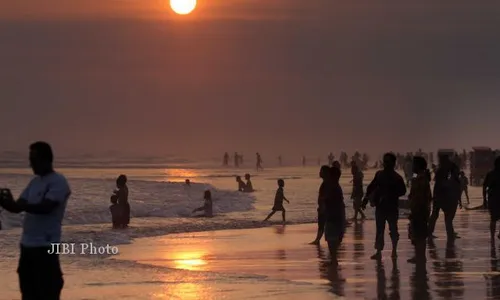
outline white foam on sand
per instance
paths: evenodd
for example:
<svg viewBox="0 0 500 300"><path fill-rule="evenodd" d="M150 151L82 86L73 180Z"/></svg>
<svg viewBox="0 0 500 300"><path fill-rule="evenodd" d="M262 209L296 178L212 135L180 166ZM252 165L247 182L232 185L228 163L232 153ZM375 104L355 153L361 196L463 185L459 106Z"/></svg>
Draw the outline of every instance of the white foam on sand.
<svg viewBox="0 0 500 300"><path fill-rule="evenodd" d="M246 194L235 191L220 190L208 184L193 183L189 186L183 183L173 182L129 181L129 197L132 218L139 218L158 217L167 218L190 217L194 208L203 206L203 195L205 190L210 190L212 194L214 214L219 214L248 211L252 209L255 198L250 194ZM109 198L115 186L114 180L84 179L71 179L72 196L69 200L63 224L68 225L88 224L111 223L111 216L109 210L110 203ZM4 228L20 227L22 220L22 216L2 211L1 218ZM24 176L10 176L6 186L14 186L13 191L16 197L22 189L22 182L26 185L30 178L19 179Z"/></svg>

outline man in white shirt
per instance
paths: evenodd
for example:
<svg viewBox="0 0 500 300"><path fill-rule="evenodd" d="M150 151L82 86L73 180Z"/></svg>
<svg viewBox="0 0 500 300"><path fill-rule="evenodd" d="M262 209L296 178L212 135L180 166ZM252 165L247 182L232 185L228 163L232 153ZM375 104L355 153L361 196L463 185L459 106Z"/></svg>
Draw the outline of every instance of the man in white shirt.
<svg viewBox="0 0 500 300"><path fill-rule="evenodd" d="M61 242L62 223L67 201L71 193L67 180L64 176L54 171L53 166L53 154L50 144L43 142L35 142L30 147L30 165L35 175L16 202L8 189L1 190L0 205L7 210L13 213L25 212L20 249L21 247L18 271L22 300L59 300L64 283L58 255L51 252L52 244Z"/></svg>

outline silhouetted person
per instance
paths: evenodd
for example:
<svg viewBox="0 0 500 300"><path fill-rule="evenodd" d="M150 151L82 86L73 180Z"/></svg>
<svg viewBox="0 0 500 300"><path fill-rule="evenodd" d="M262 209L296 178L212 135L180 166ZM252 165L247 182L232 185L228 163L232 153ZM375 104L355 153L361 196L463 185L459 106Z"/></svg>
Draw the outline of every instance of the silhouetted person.
<svg viewBox="0 0 500 300"><path fill-rule="evenodd" d="M494 169L488 173L484 180L483 187L483 206L489 209L490 215L490 230L492 241L494 241L494 237L496 229L496 224L500 219L500 157L497 157L494 164Z"/></svg>
<svg viewBox="0 0 500 300"><path fill-rule="evenodd" d="M262 158L260 154L260 153L257 152L256 155L256 169L257 171L262 170L263 170L262 164L263 162Z"/></svg>
<svg viewBox="0 0 500 300"><path fill-rule="evenodd" d="M242 180L240 176L236 176L236 181L238 184L238 191L243 192L245 191L246 187L246 185Z"/></svg>
<svg viewBox="0 0 500 300"><path fill-rule="evenodd" d="M302 158L302 166L305 167L306 165L306 158L304 155Z"/></svg>
<svg viewBox="0 0 500 300"><path fill-rule="evenodd" d="M417 176L412 181L410 193L408 197L410 208L410 236L415 249L415 257L407 261L410 263L425 263L426 259L426 240L428 236L428 223L431 210L432 194L430 186L430 173L427 167L427 163L423 157L419 156L415 156L413 159L413 171Z"/></svg>
<svg viewBox="0 0 500 300"><path fill-rule="evenodd" d="M277 211L281 211L282 212L283 224L287 223L286 222L286 211L283 205L283 201L285 201L288 203L290 203L288 199L284 196L284 186L285 184L283 179L278 179L277 184L278 182L278 188L276 192L274 203L274 205L272 209L272 212L263 220L265 221L269 220Z"/></svg>
<svg viewBox="0 0 500 300"><path fill-rule="evenodd" d="M364 220L366 217L362 209L362 204L364 195L363 186L363 180L364 176L363 173L353 160L351 163L351 173L353 177L352 184L352 189L351 198L353 201L354 216L353 219L356 220L359 213Z"/></svg>
<svg viewBox="0 0 500 300"><path fill-rule="evenodd" d="M253 186L251 181L251 177L250 174L246 173L245 176L246 183L244 188L244 192L245 192L249 193L254 192Z"/></svg>
<svg viewBox="0 0 500 300"><path fill-rule="evenodd" d="M332 167L336 168L340 170L341 170L341 163L339 161L335 161L332 163Z"/></svg>
<svg viewBox="0 0 500 300"><path fill-rule="evenodd" d="M445 219L445 225L448 239L459 238L455 231L454 232L453 222L457 209L460 204L460 184L458 176L459 172L457 167L450 161L448 156L442 156L438 158L440 159L439 166L436 172L434 189L433 194L433 207L431 216L429 222L429 228L430 238L435 238L434 234L435 225L439 216L440 209L443 211Z"/></svg>
<svg viewBox="0 0 500 300"><path fill-rule="evenodd" d="M282 155L278 156L278 161L280 168L282 165L282 156L280 156Z"/></svg>
<svg viewBox="0 0 500 300"><path fill-rule="evenodd" d="M20 255L18 271L22 300L59 300L64 283L58 254L53 251L52 244L61 242L62 223L67 202L71 192L66 178L53 170L53 153L50 145L44 142L36 142L31 145L29 158L31 167L35 175L16 202L9 189L4 189L0 198L0 205L8 211L15 213L25 212L22 236L20 246Z"/></svg>
<svg viewBox="0 0 500 300"><path fill-rule="evenodd" d="M202 211L205 212L201 215L198 216L200 217L213 217L213 206L211 192L208 190L207 189L204 193L204 205L201 207L194 209L192 213L196 213L197 212Z"/></svg>
<svg viewBox="0 0 500 300"><path fill-rule="evenodd" d="M364 208L369 200L372 206L375 206L376 232L376 237L375 246L376 252L371 258L377 260L381 258L381 253L384 247L385 224L388 223L393 248L392 253L392 257L397 257L397 248L399 237L398 227L399 207L399 198L406 194L406 186L402 177L395 171L396 161L396 156L391 153L386 153L383 158L384 169L376 173L374 178L367 188L366 196L362 204Z"/></svg>
<svg viewBox="0 0 500 300"><path fill-rule="evenodd" d="M185 182L186 186L190 186L191 183L189 179L186 179Z"/></svg>
<svg viewBox="0 0 500 300"><path fill-rule="evenodd" d="M239 167L240 163L240 157L236 151L234 154L234 165L237 169Z"/></svg>
<svg viewBox="0 0 500 300"><path fill-rule="evenodd" d="M229 162L229 155L226 151L223 157L223 166L228 166Z"/></svg>
<svg viewBox="0 0 500 300"><path fill-rule="evenodd" d="M334 160L334 156L332 152L330 152L328 156L328 166L332 166Z"/></svg>
<svg viewBox="0 0 500 300"><path fill-rule="evenodd" d="M336 262L337 251L342 242L346 226L346 218L345 207L343 199L343 192L339 182L341 174L340 169L336 168L330 168L331 176L331 184L327 185L331 189L330 196L326 198L325 207L326 218L325 227L325 235L328 245L331 257L332 257L332 262Z"/></svg>
<svg viewBox="0 0 500 300"><path fill-rule="evenodd" d="M320 168L319 176L323 180L320 186L319 190L318 201L317 218L317 222L318 226L316 239L310 244L319 245L322 237L324 233L326 217L325 204L329 195L329 185L331 185L331 174L330 167L325 165Z"/></svg>
<svg viewBox="0 0 500 300"><path fill-rule="evenodd" d="M459 180L460 178L461 193L460 198L462 198L462 194L465 194L467 202L467 204L470 204L470 200L468 192L468 189L469 181L466 175L465 176L465 172L462 171L461 170Z"/></svg>
<svg viewBox="0 0 500 300"><path fill-rule="evenodd" d="M406 186L409 187L413 176L412 164L412 160L411 156L407 155L405 159L404 168L404 173L406 182Z"/></svg>
<svg viewBox="0 0 500 300"><path fill-rule="evenodd" d="M128 196L127 177L124 175L120 175L116 181L116 185L117 189L113 193L111 197L111 201L113 205L110 208L112 216L113 222L113 228L124 228L128 227L130 220L130 206L128 200Z"/></svg>

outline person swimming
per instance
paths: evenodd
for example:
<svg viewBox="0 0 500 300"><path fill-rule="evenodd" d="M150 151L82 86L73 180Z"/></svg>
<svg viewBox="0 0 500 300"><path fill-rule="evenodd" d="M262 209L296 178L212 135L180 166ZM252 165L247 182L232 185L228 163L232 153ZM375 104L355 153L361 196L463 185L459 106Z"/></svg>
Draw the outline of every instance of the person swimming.
<svg viewBox="0 0 500 300"><path fill-rule="evenodd" d="M208 190L207 189L204 193L204 201L205 201L203 206L198 208L194 209L192 213L194 213L202 211L205 213L196 217L208 217L210 218L213 217L213 206L211 192Z"/></svg>
<svg viewBox="0 0 500 300"><path fill-rule="evenodd" d="M245 191L246 187L246 185L242 180L240 176L236 176L236 181L238 184L238 191L243 192Z"/></svg>
<svg viewBox="0 0 500 300"><path fill-rule="evenodd" d="M253 186L251 181L250 178L251 178L250 174L247 173L246 175L245 173L245 177L246 183L243 191L246 192L254 192Z"/></svg>

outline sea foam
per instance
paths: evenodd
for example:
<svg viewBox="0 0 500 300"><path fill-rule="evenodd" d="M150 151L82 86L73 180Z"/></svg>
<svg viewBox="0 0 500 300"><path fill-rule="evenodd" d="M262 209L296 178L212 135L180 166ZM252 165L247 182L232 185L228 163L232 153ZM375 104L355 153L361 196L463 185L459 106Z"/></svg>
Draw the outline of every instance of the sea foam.
<svg viewBox="0 0 500 300"><path fill-rule="evenodd" d="M208 184L193 183L189 186L183 183L175 182L162 182L131 180L128 184L132 218L143 218L154 217L167 218L190 217L194 208L203 206L203 194L205 190L210 190L212 194L214 214L248 211L252 209L255 198L250 194L241 193L237 191L220 190ZM111 216L109 210L110 203L109 198L115 186L114 180L104 179L69 179L73 195L69 198L63 225L76 225L106 223L111 223ZM19 175L9 177L5 179L7 186L12 187L15 196L22 191L22 187L29 183L29 177ZM1 219L5 229L21 226L22 215L15 215L2 210Z"/></svg>

